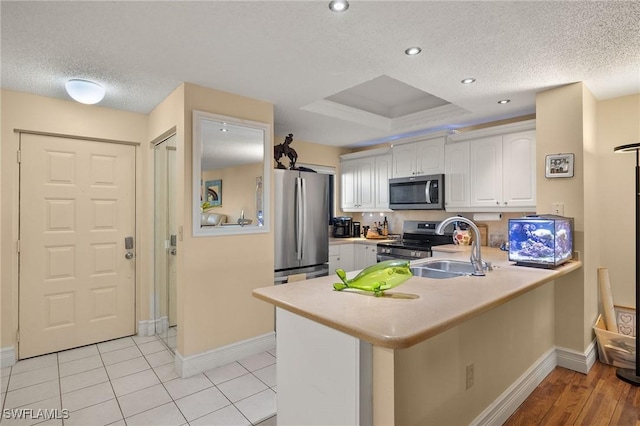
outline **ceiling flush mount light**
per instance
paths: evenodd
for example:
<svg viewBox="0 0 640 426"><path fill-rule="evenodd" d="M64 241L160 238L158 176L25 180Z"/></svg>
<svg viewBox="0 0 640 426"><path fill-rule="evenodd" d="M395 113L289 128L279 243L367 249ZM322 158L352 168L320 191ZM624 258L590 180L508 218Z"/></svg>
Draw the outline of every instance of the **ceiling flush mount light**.
<svg viewBox="0 0 640 426"><path fill-rule="evenodd" d="M502 99L504 100L500 100L496 103L501 104L506 104L510 102L510 99Z"/></svg>
<svg viewBox="0 0 640 426"><path fill-rule="evenodd" d="M106 91L102 86L97 83L88 80L80 79L70 79L65 84L66 92L75 100L84 104L95 104L99 102L104 98Z"/></svg>
<svg viewBox="0 0 640 426"><path fill-rule="evenodd" d="M334 0L329 3L329 8L332 12L339 13L345 12L349 7L349 5L348 1L344 0Z"/></svg>
<svg viewBox="0 0 640 426"><path fill-rule="evenodd" d="M466 84L470 84L475 82L477 80L474 78L466 78L462 80L461 79L461 83Z"/></svg>
<svg viewBox="0 0 640 426"><path fill-rule="evenodd" d="M411 47L407 48L404 52L405 54L411 56L417 55L422 52L421 48L416 46L417 47Z"/></svg>

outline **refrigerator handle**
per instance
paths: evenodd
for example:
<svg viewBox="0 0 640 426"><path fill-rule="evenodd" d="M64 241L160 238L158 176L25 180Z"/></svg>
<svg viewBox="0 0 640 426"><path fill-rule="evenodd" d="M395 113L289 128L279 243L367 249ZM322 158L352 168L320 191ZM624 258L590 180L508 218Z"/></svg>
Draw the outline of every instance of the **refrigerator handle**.
<svg viewBox="0 0 640 426"><path fill-rule="evenodd" d="M296 248L297 260L302 260L302 179L298 177L296 181L295 222L295 228Z"/></svg>
<svg viewBox="0 0 640 426"><path fill-rule="evenodd" d="M304 250L303 250L305 242L306 237L305 233L308 225L307 222L307 196L306 179L300 178L302 186L302 215L301 236L300 255L300 259L302 259L304 255Z"/></svg>

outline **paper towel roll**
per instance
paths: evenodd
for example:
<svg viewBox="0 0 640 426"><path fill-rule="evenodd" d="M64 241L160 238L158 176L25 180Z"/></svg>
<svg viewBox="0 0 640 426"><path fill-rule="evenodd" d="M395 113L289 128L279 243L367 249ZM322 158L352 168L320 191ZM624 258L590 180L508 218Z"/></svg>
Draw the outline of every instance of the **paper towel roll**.
<svg viewBox="0 0 640 426"><path fill-rule="evenodd" d="M600 289L601 298L602 300L607 330L618 333L617 323L613 301L608 272L608 268L598 268L598 281Z"/></svg>
<svg viewBox="0 0 640 426"><path fill-rule="evenodd" d="M501 213L474 213L473 218L474 221L479 221L483 222L490 221L500 221L501 219Z"/></svg>

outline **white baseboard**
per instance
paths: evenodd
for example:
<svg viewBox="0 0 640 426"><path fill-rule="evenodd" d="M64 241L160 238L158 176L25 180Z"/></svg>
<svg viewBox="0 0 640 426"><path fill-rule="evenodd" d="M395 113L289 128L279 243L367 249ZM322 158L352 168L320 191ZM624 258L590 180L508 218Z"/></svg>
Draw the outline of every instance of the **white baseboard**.
<svg viewBox="0 0 640 426"><path fill-rule="evenodd" d="M578 352L567 348L556 347L557 359L557 365L583 374L587 374L593 366L597 357L597 351L596 340L594 340L587 348L585 353Z"/></svg>
<svg viewBox="0 0 640 426"><path fill-rule="evenodd" d="M141 336L151 336L155 334L167 331L169 326L168 321L168 317L165 316L157 319L143 320L138 321L137 334Z"/></svg>
<svg viewBox="0 0 640 426"><path fill-rule="evenodd" d="M496 425L503 424L517 409L542 381L557 365L556 348L551 348L540 358L521 376L474 420L470 425Z"/></svg>
<svg viewBox="0 0 640 426"><path fill-rule="evenodd" d="M587 374L595 363L597 354L596 340L587 347L586 353L582 353L565 348L557 347L550 349L473 421L471 425L490 425L503 424L517 409L550 372L557 366L567 368L580 373Z"/></svg>
<svg viewBox="0 0 640 426"><path fill-rule="evenodd" d="M208 351L186 357L183 357L180 353L176 352L175 363L175 369L178 375L184 378L248 357L276 347L275 333L271 332L266 334Z"/></svg>
<svg viewBox="0 0 640 426"><path fill-rule="evenodd" d="M0 348L0 367L4 368L5 367L9 367L15 365L16 361L16 352L14 346L9 346L11 347Z"/></svg>

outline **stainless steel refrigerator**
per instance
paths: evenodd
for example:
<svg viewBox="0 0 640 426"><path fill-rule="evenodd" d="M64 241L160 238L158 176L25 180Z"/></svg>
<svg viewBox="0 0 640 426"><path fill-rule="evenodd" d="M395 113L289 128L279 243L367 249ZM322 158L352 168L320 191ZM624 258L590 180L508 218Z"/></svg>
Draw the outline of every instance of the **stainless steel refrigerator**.
<svg viewBox="0 0 640 426"><path fill-rule="evenodd" d="M275 201L275 284L286 283L289 275L305 273L307 278L328 275L329 193L329 175L302 171L275 169L274 173Z"/></svg>

